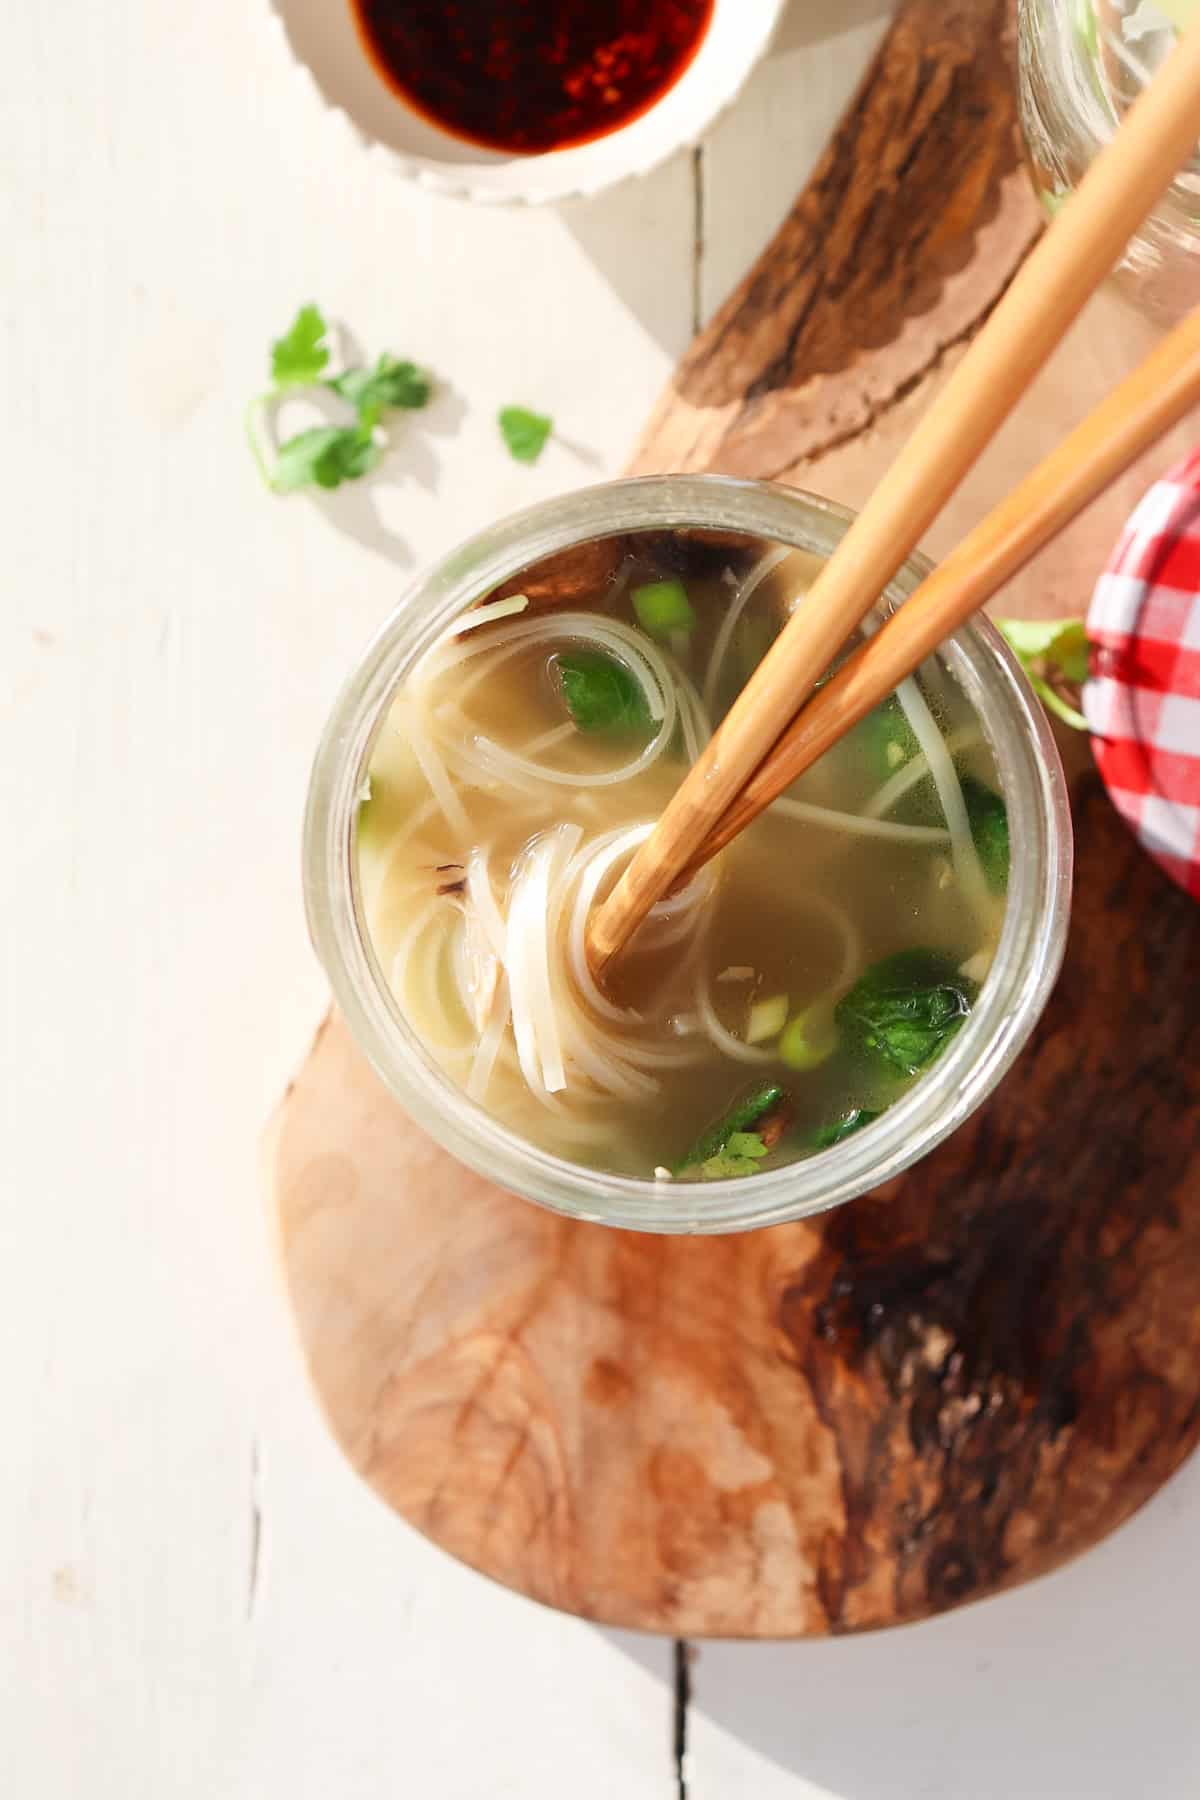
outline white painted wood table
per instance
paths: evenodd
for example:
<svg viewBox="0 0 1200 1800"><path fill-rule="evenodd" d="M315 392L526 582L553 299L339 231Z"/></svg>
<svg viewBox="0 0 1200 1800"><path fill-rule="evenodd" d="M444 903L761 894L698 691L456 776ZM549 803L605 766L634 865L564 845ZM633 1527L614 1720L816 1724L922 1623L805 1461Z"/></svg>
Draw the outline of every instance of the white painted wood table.
<svg viewBox="0 0 1200 1800"><path fill-rule="evenodd" d="M310 750L347 661L391 604L408 568L500 511L617 469L670 365L782 216L866 62L884 0L819 0L794 8L778 50L702 150L587 205L556 212L487 213L425 198L367 161L288 69L259 3L20 6L9 0L1 89L5 132L0 370L4 399L3 791L2 1376L7 1447L0 1484L0 1794L47 1800L463 1800L480 1795L665 1800L676 1791L671 1646L602 1632L532 1607L452 1564L383 1511L340 1462L308 1397L273 1278L256 1165L259 1130L305 1044L325 997L300 920L296 841ZM905 1634L829 1645L705 1647L695 1667L687 1775L696 1800L1194 1796L1200 1789L1194 1622L1200 1614L1200 1469L1190 1468L1118 1540L1041 1586ZM322 505L267 497L243 449L240 411L260 380L267 342L309 296L349 322L365 343L428 361L445 385L377 482ZM495 439L494 409L512 400L551 410L564 436L533 471L509 463Z"/></svg>

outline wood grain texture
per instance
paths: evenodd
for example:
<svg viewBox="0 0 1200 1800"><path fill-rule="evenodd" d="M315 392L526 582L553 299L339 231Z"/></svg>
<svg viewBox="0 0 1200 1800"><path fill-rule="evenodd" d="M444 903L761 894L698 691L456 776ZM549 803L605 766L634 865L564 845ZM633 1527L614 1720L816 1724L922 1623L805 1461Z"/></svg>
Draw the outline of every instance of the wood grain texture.
<svg viewBox="0 0 1200 1800"><path fill-rule="evenodd" d="M653 414L634 459L635 472L718 468L726 473L784 480L846 440L855 440L937 368L949 349L973 335L1040 231L1040 218L1018 159L1012 76L1002 46L1007 30L1007 0L915 0L902 8L860 90L808 185L772 245L694 344Z"/></svg>
<svg viewBox="0 0 1200 1800"><path fill-rule="evenodd" d="M901 8L845 117L775 240L691 347L654 409L632 460L633 473L709 471L786 482L860 508L1004 291L1043 227L1019 149L1008 0L912 0ZM930 529L922 548L942 556L1025 474L1033 462L1152 351L1161 331L1114 288L1100 291ZM1156 473L1194 446L1194 430L1185 424L1135 463L1108 493L1014 579L1004 597L1005 612L1050 616L1079 612L1119 527Z"/></svg>
<svg viewBox="0 0 1200 1800"><path fill-rule="evenodd" d="M684 1635L785 1636L854 1631L915 1619L1031 1578L1098 1541L1156 1489L1200 1437L1200 914L1138 851L1089 771L1077 775L1078 899L1063 977L1030 1047L991 1102L935 1154L896 1183L819 1221L717 1240L643 1238L561 1221L488 1186L431 1144L377 1084L335 1017L325 1027L275 1121L271 1161L282 1268L308 1366L331 1428L357 1470L391 1506L456 1556L526 1594L592 1618ZM999 7L915 3L902 10L851 115L774 246L684 364L638 452L638 468L708 467L793 477L853 501L1007 282L1038 227L1015 165L1009 78L998 56ZM1090 313L975 489L997 498L1014 453L1033 461L1045 428L1143 347L1131 325L1116 352ZM1127 500L1119 489L1044 561L1034 608L1079 607Z"/></svg>
<svg viewBox="0 0 1200 1800"><path fill-rule="evenodd" d="M722 816L738 810L755 773L902 563L918 544L1120 258L1130 238L1194 150L1200 86L1200 30L1186 35L1115 137L1094 160L1074 194L1030 252L960 363L928 405L908 439L874 486L841 543L817 576L807 605L794 611L667 803L653 829L587 921L586 952L593 974L600 976L627 946L651 912L699 864L706 839L719 838ZM952 622L894 674L864 712L895 687L960 620ZM917 609L907 608L892 630L904 636ZM1191 403L1189 393L1169 421L1176 423ZM804 308L787 342L803 334ZM776 385L773 367L762 378L770 389ZM827 240L835 242L839 220L833 220ZM947 164L954 197L953 157Z"/></svg>
<svg viewBox="0 0 1200 1800"><path fill-rule="evenodd" d="M1172 1472L1200 1435L1200 912L1144 858L1088 772L1076 792L1081 855L1075 918L1064 973L1030 1047L993 1100L925 1162L896 1182L818 1221L718 1239L663 1239L563 1222L489 1186L427 1140L368 1072L339 1019L328 1021L284 1107L274 1144L274 1181L288 1294L329 1426L354 1465L385 1501L454 1555L538 1599L594 1619L684 1635L787 1636L865 1629L919 1618L1046 1571L1120 1524Z"/></svg>
<svg viewBox="0 0 1200 1800"><path fill-rule="evenodd" d="M1200 398L1200 315L1198 311L1174 328L1151 357L1049 452L1012 491L932 570L902 608L840 665L798 713L792 713L766 757L755 768L676 879L687 881L779 797L842 736L883 702L957 631L1055 534L1171 425L1188 416ZM819 609L828 591L813 587L808 603Z"/></svg>

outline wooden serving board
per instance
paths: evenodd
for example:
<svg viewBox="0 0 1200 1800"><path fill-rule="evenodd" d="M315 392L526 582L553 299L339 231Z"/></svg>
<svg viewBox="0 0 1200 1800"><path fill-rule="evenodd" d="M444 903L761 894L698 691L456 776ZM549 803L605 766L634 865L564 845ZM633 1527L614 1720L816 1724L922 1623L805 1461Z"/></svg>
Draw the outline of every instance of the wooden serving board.
<svg viewBox="0 0 1200 1800"><path fill-rule="evenodd" d="M376 1081L335 1016L322 1029L273 1126L271 1164L282 1268L308 1366L331 1429L355 1467L393 1508L456 1556L524 1593L596 1620L682 1635L806 1636L910 1621L1035 1576L1099 1540L1163 1483L1200 1436L1200 913L1135 847L1090 771L1074 776L1079 881L1066 969L1032 1044L993 1100L922 1165L885 1189L814 1222L718 1239L661 1239L565 1222L504 1194L460 1167L413 1126ZM858 97L779 237L682 364L638 451L638 470L715 468L794 481L848 502L861 499L1008 280L1039 228L1014 146L1011 76L1001 53L1005 7L983 0L903 6ZM1146 334L1120 300L1102 296L942 521L932 547L953 537L1142 350ZM1024 612L1079 611L1121 519L1149 476L1143 468L1037 563L1017 595Z"/></svg>

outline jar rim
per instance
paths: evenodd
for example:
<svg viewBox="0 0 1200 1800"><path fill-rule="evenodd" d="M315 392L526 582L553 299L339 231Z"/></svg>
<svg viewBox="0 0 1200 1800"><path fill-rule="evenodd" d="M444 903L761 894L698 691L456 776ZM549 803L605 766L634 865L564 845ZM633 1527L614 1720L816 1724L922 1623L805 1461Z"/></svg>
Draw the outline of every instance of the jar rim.
<svg viewBox="0 0 1200 1800"><path fill-rule="evenodd" d="M992 968L967 1022L938 1059L878 1120L838 1145L770 1171L706 1182L617 1175L568 1161L532 1145L476 1104L424 1049L393 998L373 953L361 907L353 842L357 805L374 741L398 686L452 619L495 587L553 552L614 533L669 528L734 530L828 557L854 518L848 509L797 489L716 475L629 478L591 487L528 508L478 533L418 576L371 640L337 697L314 759L304 826L304 890L310 935L351 1033L381 1079L419 1125L475 1172L556 1212L588 1222L662 1233L715 1233L763 1227L806 1217L855 1197L903 1171L956 1129L994 1088L1027 1040L1055 981L1066 946L1073 836L1065 779L1048 721L1013 654L986 618L974 619L939 650L983 724L998 765L1014 847L1007 902ZM885 590L884 601L901 605L932 567L914 553Z"/></svg>

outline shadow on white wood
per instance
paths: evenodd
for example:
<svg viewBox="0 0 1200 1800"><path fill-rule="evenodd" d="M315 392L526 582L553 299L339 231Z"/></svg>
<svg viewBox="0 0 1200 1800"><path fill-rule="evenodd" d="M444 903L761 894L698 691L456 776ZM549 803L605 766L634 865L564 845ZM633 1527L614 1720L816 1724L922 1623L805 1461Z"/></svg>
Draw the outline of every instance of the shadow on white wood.
<svg viewBox="0 0 1200 1800"><path fill-rule="evenodd" d="M562 208L563 221L623 303L655 340L676 358L766 246L803 187L853 93L886 26L889 0L793 0L771 51L749 81L737 105L718 121L697 151L673 159L670 177L687 182L687 192L677 197L664 178L656 185L629 183L594 202ZM680 230L686 233L686 255L694 259L690 317L681 337L674 293L664 282L664 273L678 264Z"/></svg>
<svg viewBox="0 0 1200 1800"><path fill-rule="evenodd" d="M856 1638L787 1645L700 1644L692 1666L693 1701L689 1723L689 1800L1046 1800L1192 1800L1200 1790L1200 1734L1196 1722L1196 1623L1200 1615L1200 1561L1195 1554L1195 1522L1200 1503L1199 1458L1183 1470L1130 1524L1089 1554L1040 1582L927 1623ZM624 1639L623 1646L653 1669L658 1655L644 1640Z"/></svg>
<svg viewBox="0 0 1200 1800"><path fill-rule="evenodd" d="M884 34L892 8L886 0L793 0L771 54L753 76L739 107L719 120L703 146L699 211L703 243L697 298L697 329L708 321L766 246L814 170Z"/></svg>
<svg viewBox="0 0 1200 1800"><path fill-rule="evenodd" d="M648 1674L587 1632L483 1583L395 1522L350 1475L319 1424L271 1284L258 1188L258 1136L325 1003L303 926L298 833L310 755L343 672L402 589L397 553L423 561L500 514L618 466L671 362L610 291L554 212L500 214L436 203L362 159L279 58L260 5L216 0L197 13L131 0L114 11L25 9L12 16L0 94L13 141L0 218L12 269L0 318L0 373L11 425L0 444L7 605L0 626L0 796L8 828L0 948L0 1345L0 1393L11 1436L0 1494L0 1790L44 1800L384 1800L571 1795L658 1800L670 1790L669 1702L663 1669ZM450 386L438 410L411 425L377 489L348 489L349 512L264 492L242 439L245 404L264 380L269 342L308 298L348 321L366 346L427 362ZM692 275L687 170L651 176L640 203L676 218L658 304L681 348L690 330ZM513 464L496 433L496 407L514 400L552 412L562 435L534 470ZM630 219L630 258L650 259L641 216ZM373 537L375 505L404 550Z"/></svg>

